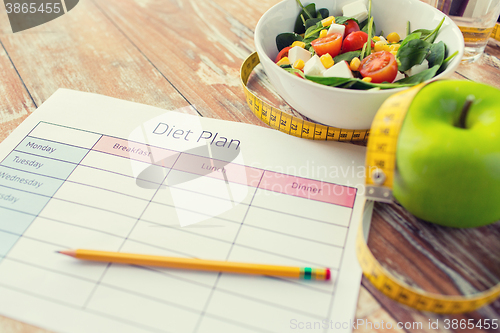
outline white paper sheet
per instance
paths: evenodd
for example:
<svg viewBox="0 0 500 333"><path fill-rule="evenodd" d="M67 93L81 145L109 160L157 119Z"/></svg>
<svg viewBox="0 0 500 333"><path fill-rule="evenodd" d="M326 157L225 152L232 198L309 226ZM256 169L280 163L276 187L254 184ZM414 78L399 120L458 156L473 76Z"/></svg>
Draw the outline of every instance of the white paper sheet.
<svg viewBox="0 0 500 333"><path fill-rule="evenodd" d="M363 214L364 147L342 143L311 141L296 138L262 127L191 116L93 94L60 89L23 123L0 145L0 314L58 332L296 332L350 332L356 306L361 274L355 255L354 239ZM332 281L314 281L85 262L55 253L56 250L81 248L269 264L332 268ZM367 206L365 216L370 219L372 208Z"/></svg>

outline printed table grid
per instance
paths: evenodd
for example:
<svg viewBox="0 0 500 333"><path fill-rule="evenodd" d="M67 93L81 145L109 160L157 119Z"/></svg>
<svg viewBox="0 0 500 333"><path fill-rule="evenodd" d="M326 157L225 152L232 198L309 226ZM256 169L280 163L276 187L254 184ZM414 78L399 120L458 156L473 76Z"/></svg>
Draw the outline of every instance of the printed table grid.
<svg viewBox="0 0 500 333"><path fill-rule="evenodd" d="M115 191L115 193L124 196L129 196L131 199L148 202L139 217L124 214L127 218L136 220L127 236L120 235L81 225L76 225L66 221L44 216L42 213L49 202L56 201L64 201L64 199L56 197L59 188L65 184L75 184L75 186L83 186L99 190L99 187L73 181L69 179L73 173L77 168L92 168L100 172L112 173L118 176L123 177L134 178L133 176L100 168L95 168L90 165L85 165L85 157L92 151L99 151L106 154L113 155L108 151L103 151L103 149L94 149L104 138L114 140L122 140L99 134L93 133L99 135L99 139L94 144L91 148L84 148L86 152L84 156L76 163L54 158L53 160L63 163L68 163L76 165L64 179L53 175L47 176L34 172L29 172L35 177L45 177L64 181L57 189L53 195L48 196L25 190L23 191L40 197L44 197L48 198L47 202L37 214L31 213L26 214L24 211L9 208L4 205L0 206L0 216L7 211L22 213L25 215L32 216L32 221L36 221L35 225L41 221L49 221L53 224L65 225L74 228L87 229L89 231L108 235L122 241L121 249L125 244L125 248L132 248L135 246L144 246L162 252L167 251L179 255L194 257L187 252L180 252L174 248L152 244L140 239L135 239L133 234L137 225L143 228L147 225L160 227L184 234L204 238L214 242L230 244L226 259L229 259L234 249L236 253L247 250L261 253L265 255L271 255L286 259L287 255L278 253L246 244L238 244L238 237L241 231L259 234L261 231L279 236L288 237L296 241L318 243L331 248L338 248L340 252L339 258L342 258L343 245L345 242L346 235L340 236L344 240L339 240L340 245L336 245L308 238L306 236L289 234L278 230L273 230L262 225L245 224L245 218L249 213L252 207L263 211L272 212L273 208L265 207L253 206L252 203L257 192L273 190L273 188L269 186L260 187L261 181L266 178L266 173L271 179L279 177L277 173L265 170L261 170L259 183L255 185L255 179L249 182L245 185L253 189L253 195L250 204L240 203L246 207L246 212L241 222L218 217L212 217L213 220L218 220L239 226L233 241L229 241L205 235L202 233L197 233L187 228L178 228L149 220L143 219L143 215L154 201L157 192L162 188L171 188L169 184L164 184L164 181L159 182L149 181L157 187L155 194L149 200ZM262 306L270 306L276 309L280 309L311 317L316 320L328 319L328 314L326 311L322 314L300 310L293 306L288 306L274 302L254 297L235 290L231 290L231 280L239 278L224 274L218 274L214 282L211 284L179 277L179 273L148 268L136 268L182 281L196 287L209 290L210 294L207 299L202 309L194 309L189 306L170 302L163 298L152 297L144 293L135 292L125 288L119 288L114 283L106 282L109 268L110 273L117 269L116 265L108 265L97 281L93 279L87 279L83 277L73 275L70 273L24 261L21 259L14 257L10 251L15 247L14 243L11 248L0 253L0 278L2 274L2 265L7 265L12 262L21 265L31 266L35 269L44 270L53 274L62 275L81 280L94 285L91 294L93 296L88 298L85 304L92 305L92 298L96 292L100 295L100 293L106 290L114 290L114 292L133 294L137 297L145 298L163 304L180 308L198 315L197 324L192 331L196 332L202 329L205 321L208 323L214 320L222 320L229 324L238 325L242 327L246 327L252 330L265 332L267 330L245 322L236 320L229 320L215 313L210 313L210 304L213 298L217 300L221 298L225 299L230 296L242 300L246 300L252 302L256 302ZM272 277L265 278L277 281L298 288L327 295L329 296L328 303L331 305L334 293L334 288L308 284L301 281L290 280ZM64 245L37 238L29 235L28 226L26 232L14 232L4 229L0 223L0 231L7 235L16 236L30 242L35 242L42 243L48 246L61 249L65 247ZM352 212L352 207L355 194L355 189L350 188L354 193L347 196L346 200L343 199L332 204L323 198L318 199L327 205L338 205L346 207ZM48 142L48 144L78 148L83 148L73 145L67 145L61 141L57 142L53 140L32 137L28 134L25 139L43 140L39 142ZM335 226L334 222L310 219L312 223L320 223L328 227L333 227L346 230L348 226L340 225ZM168 177L168 173L172 170L183 171L176 168L176 163L180 156L186 153L178 152L172 152L171 154L177 154L177 158L170 167L165 176L164 180ZM63 301L48 298L21 288L12 287L19 292L25 292L29 294L56 302L61 302ZM12 173L19 172L27 173L27 171L9 166L2 165L10 155L0 163L1 169L8 168ZM85 311L89 311L113 318L115 317L103 311L84 306ZM35 154L28 154L33 156L32 160L24 159L28 163L33 162L31 166L42 160ZM297 193L288 187L281 195L292 196ZM303 188L313 193L318 193L319 187L310 186L306 187ZM182 208L164 203L154 203L165 206L170 206L177 210L183 210L190 211L186 208ZM86 206L79 202L67 200L68 203L81 206ZM147 329L154 331L165 331L157 328L148 326ZM229 284L227 288L219 286L219 281ZM94 207L87 205L89 209L103 210L103 207ZM11 289L10 285L0 282L0 286ZM12 152L20 152L16 149L27 140L23 140ZM0 188L9 189L9 187L1 183ZM321 266L321 264L317 263L307 262L307 264ZM105 188L101 188L100 190L112 192L112 190ZM222 179L219 174L218 179L227 182L228 178ZM288 214L282 211L274 211L278 214ZM296 216L297 220L304 219L304 216ZM127 157L114 154L117 157L127 159ZM242 166L236 166L236 168L249 168ZM188 173L196 175L191 169ZM2 191L2 200L6 197ZM289 257L289 260L297 260L293 257ZM120 213L112 211L111 215ZM117 321L125 319L116 317ZM44 123L53 126L59 126L54 124ZM294 214L289 214L290 218L293 218ZM225 165L232 167L232 163ZM293 177L296 179L304 179L299 177ZM132 143L138 145L145 145L138 143ZM181 189L181 191L190 191L185 189ZM335 267L332 275L335 275ZM71 129L75 131L82 131L75 129ZM160 150L164 148L153 148ZM205 192L200 195L207 195ZM220 295L228 295L223 297Z"/></svg>

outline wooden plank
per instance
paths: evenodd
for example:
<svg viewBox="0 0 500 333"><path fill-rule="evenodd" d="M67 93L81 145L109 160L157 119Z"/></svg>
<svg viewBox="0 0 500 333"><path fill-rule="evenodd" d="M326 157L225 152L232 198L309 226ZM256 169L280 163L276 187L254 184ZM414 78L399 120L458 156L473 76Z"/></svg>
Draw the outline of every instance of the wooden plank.
<svg viewBox="0 0 500 333"><path fill-rule="evenodd" d="M0 135L0 142L4 140L30 113L36 109L36 107L11 62L11 61L0 43L0 73L2 73L2 84L0 84L0 96L2 96L0 103L0 124L1 128Z"/></svg>
<svg viewBox="0 0 500 333"><path fill-rule="evenodd" d="M482 227L465 229L443 227L417 219L401 207L395 204L391 205L377 204L375 210L373 228L373 240L384 240L385 244L376 245L370 238L368 243L375 246L374 251L383 251L387 246L391 246L398 250L399 254L411 259L412 264L419 268L420 272L428 275L424 281L419 281L416 276L412 276L413 281L425 289L425 283L435 275L440 277L435 283L445 284L450 283L455 285L455 290L447 290L448 287L442 289L444 293L453 294L457 291L461 294L484 290L500 282L500 259L496 254L500 252L500 245L497 241L500 236L500 224L497 223ZM399 273L403 274L409 268L405 266ZM439 276L444 273L445 277ZM389 254L386 250L384 254Z"/></svg>
<svg viewBox="0 0 500 333"><path fill-rule="evenodd" d="M446 294L468 294L484 290L500 282L500 258L496 255L500 250L500 244L496 241L500 235L500 224L495 224L475 229L461 229L445 228L416 219L402 208L396 205L376 204L372 226L368 244L381 263L388 269L403 280L429 291L439 291ZM445 319L467 320L472 318L475 323L485 319L500 318L500 307L496 303L471 313L459 315L448 315L440 316L421 312L405 307L381 294L364 278L363 284L381 305L399 322L418 322L439 319L442 324ZM409 329L408 332L436 332L428 329L421 330ZM467 332L483 332L483 330L475 329Z"/></svg>
<svg viewBox="0 0 500 333"><path fill-rule="evenodd" d="M237 20L252 30L255 30L255 26L257 25L258 21L265 12L278 3L283 0L268 0L252 1L250 6L250 2L246 1L224 0L212 0L225 11Z"/></svg>
<svg viewBox="0 0 500 333"><path fill-rule="evenodd" d="M7 20L0 21L0 31L4 31L2 41L16 68L37 105L41 104L60 87L97 93L172 110L190 105L185 99L142 54L109 20L91 1L82 1L71 12L53 21L20 33L12 34ZM197 114L192 109L190 113Z"/></svg>
<svg viewBox="0 0 500 333"><path fill-rule="evenodd" d="M3 44L5 37L5 30L0 26L0 73L2 73L2 81L0 85L0 96L3 96L0 100L0 142L4 140L30 113L37 109L17 72L14 67L9 56L5 51ZM0 22L8 22L7 14L0 10Z"/></svg>
<svg viewBox="0 0 500 333"><path fill-rule="evenodd" d="M243 90L240 84L239 71L242 62L253 50L253 31L241 22L235 19L215 3L207 0L199 1L188 1L140 2L128 0L106 0L95 2L161 72L203 115L229 120L260 124L259 120L253 115L246 104Z"/></svg>
<svg viewBox="0 0 500 333"><path fill-rule="evenodd" d="M48 331L40 328L24 323L22 323L6 317L0 316L0 331L3 333L51 333Z"/></svg>

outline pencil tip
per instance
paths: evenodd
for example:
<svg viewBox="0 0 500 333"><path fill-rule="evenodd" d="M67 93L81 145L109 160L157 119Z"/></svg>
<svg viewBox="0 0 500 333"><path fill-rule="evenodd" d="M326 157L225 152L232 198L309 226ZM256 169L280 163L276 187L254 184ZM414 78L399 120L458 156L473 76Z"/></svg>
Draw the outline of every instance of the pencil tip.
<svg viewBox="0 0 500 333"><path fill-rule="evenodd" d="M56 251L57 253L66 255L74 257L76 255L76 251L74 250L64 250L60 251Z"/></svg>

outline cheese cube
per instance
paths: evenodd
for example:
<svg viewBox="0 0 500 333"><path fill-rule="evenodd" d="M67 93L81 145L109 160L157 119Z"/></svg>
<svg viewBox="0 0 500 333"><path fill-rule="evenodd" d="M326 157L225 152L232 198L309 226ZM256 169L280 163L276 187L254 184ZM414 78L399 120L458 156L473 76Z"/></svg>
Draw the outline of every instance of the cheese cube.
<svg viewBox="0 0 500 333"><path fill-rule="evenodd" d="M296 46L291 48L288 52L288 57L290 61L291 64L294 64L298 59L302 59L305 63L306 62L311 58L311 53L307 50L304 49L299 46Z"/></svg>
<svg viewBox="0 0 500 333"><path fill-rule="evenodd" d="M338 24L332 23L327 33L329 34L333 33L337 33L341 34L342 38L344 37L345 29L346 26L342 24Z"/></svg>
<svg viewBox="0 0 500 333"><path fill-rule="evenodd" d="M336 77L349 78L353 78L353 75L349 67L349 64L345 61L340 61L330 68L323 72L323 76L326 77Z"/></svg>
<svg viewBox="0 0 500 333"><path fill-rule="evenodd" d="M306 75L317 76L321 76L322 74L326 69L318 56L319 55L315 55L308 60L304 67L304 74Z"/></svg>
<svg viewBox="0 0 500 333"><path fill-rule="evenodd" d="M346 5L342 7L343 15L343 16L347 17L351 17L357 19L359 23L360 23L367 19L368 17L368 11L364 0L360 0Z"/></svg>

